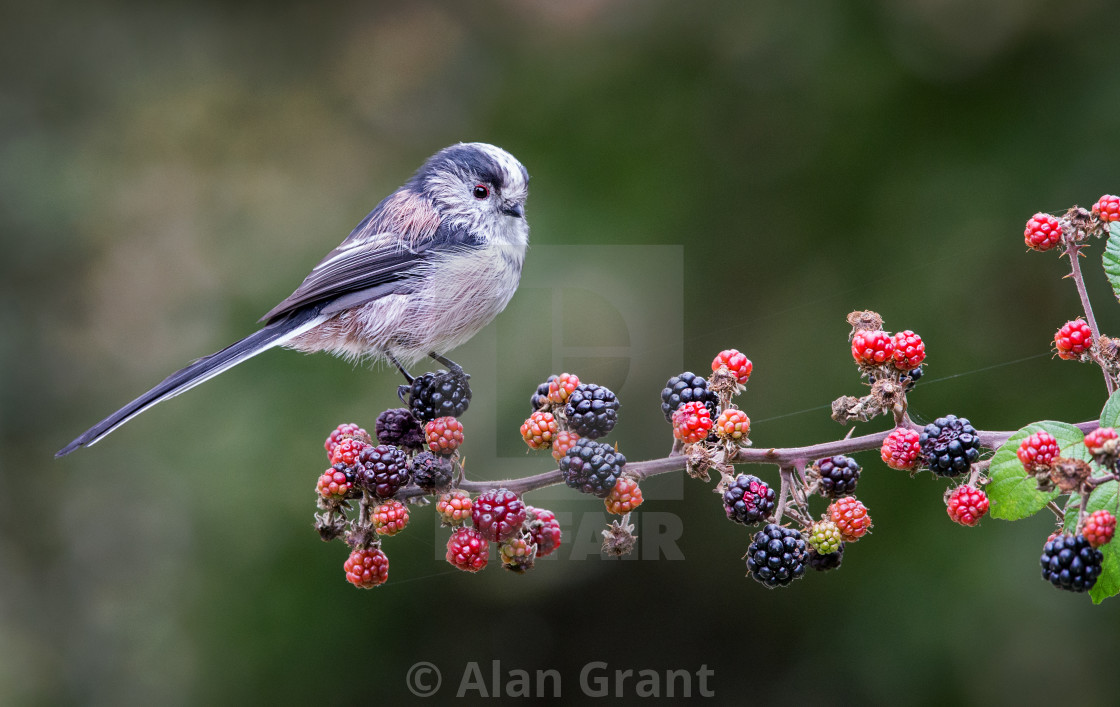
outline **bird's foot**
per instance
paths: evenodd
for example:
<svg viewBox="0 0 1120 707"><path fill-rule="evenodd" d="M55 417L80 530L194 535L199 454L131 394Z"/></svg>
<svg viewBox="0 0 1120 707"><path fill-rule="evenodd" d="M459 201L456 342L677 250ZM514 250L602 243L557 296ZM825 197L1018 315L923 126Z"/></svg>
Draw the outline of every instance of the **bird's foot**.
<svg viewBox="0 0 1120 707"><path fill-rule="evenodd" d="M470 377L465 374L463 368L455 362L445 357L434 352L432 352L428 355L437 362L447 366L449 372L465 379Z"/></svg>
<svg viewBox="0 0 1120 707"><path fill-rule="evenodd" d="M414 379L414 378L387 348L382 353L399 371L410 386Z"/></svg>

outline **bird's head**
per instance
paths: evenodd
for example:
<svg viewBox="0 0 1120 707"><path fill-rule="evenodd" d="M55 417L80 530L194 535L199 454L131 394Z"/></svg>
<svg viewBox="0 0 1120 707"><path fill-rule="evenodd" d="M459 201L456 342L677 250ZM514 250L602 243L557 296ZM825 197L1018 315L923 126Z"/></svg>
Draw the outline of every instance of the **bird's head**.
<svg viewBox="0 0 1120 707"><path fill-rule="evenodd" d="M507 234L524 234L528 230L524 222L529 176L524 166L508 152L487 143L461 143L441 150L429 159L413 178L414 187L428 198L438 209L442 218L462 226L484 238L492 240Z"/></svg>

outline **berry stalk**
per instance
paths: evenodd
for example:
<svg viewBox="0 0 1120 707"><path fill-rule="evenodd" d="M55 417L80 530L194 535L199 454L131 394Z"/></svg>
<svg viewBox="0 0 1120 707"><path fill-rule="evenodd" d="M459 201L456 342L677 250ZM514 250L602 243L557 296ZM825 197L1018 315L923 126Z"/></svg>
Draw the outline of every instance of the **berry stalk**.
<svg viewBox="0 0 1120 707"><path fill-rule="evenodd" d="M783 468L783 486L786 482L785 468L791 469L800 461L881 449L884 440L891 430L800 447L755 449L739 449L735 457L726 461L735 464L772 464ZM500 486L518 494L565 483L559 468L542 473L517 479L473 481L465 479L456 487L472 493L481 493ZM679 472L686 469L687 458L677 453L666 457L626 463L626 473L639 480L663 474ZM994 450L1004 443L1015 431L981 431L977 433L982 447ZM404 489L395 497L401 500L424 495L424 490L413 487ZM1085 433L1098 428L1098 420L1079 423L1075 425Z"/></svg>
<svg viewBox="0 0 1120 707"><path fill-rule="evenodd" d="M1081 246L1071 240L1068 244L1065 253L1069 256L1071 267L1071 278L1074 282L1085 314L1086 320L1091 330L1094 342L1099 341L1100 333L1092 308L1085 285L1079 262ZM1099 360L1097 362L1101 368L1109 395L1116 391L1114 382L1103 362Z"/></svg>

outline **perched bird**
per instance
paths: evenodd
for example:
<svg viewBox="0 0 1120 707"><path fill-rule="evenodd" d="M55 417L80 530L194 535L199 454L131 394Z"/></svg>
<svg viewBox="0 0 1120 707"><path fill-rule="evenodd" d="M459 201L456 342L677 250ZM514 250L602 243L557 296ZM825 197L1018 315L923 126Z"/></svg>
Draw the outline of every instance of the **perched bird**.
<svg viewBox="0 0 1120 707"><path fill-rule="evenodd" d="M402 186L387 197L354 228L348 237L316 266L295 291L264 316L262 329L222 350L191 363L79 436L55 455L59 457L96 442L132 418L156 404L185 391L270 348L280 346L306 352L326 351L351 360L368 359L390 361L408 376L403 366L429 355L453 369L462 370L442 356L468 340L505 308L518 286L530 230L524 216L529 176L523 165L508 152L486 143L460 143L437 152Z"/></svg>

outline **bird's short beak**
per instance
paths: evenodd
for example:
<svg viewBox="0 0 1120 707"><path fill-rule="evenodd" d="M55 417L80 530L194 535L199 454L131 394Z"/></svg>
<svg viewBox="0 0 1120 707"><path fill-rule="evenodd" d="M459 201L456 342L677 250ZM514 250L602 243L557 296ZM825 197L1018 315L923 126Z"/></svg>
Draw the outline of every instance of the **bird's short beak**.
<svg viewBox="0 0 1120 707"><path fill-rule="evenodd" d="M523 218L524 213L522 204L514 202L504 204L502 210L501 208L502 213L519 218Z"/></svg>

